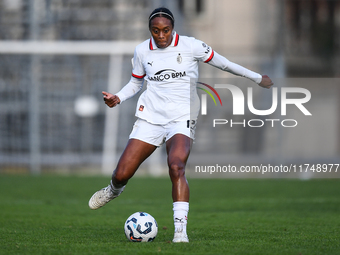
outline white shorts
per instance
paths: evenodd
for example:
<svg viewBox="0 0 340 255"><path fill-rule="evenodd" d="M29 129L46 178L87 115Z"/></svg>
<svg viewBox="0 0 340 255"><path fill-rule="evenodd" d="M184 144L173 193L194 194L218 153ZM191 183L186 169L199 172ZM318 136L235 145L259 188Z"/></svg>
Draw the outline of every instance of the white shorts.
<svg viewBox="0 0 340 255"><path fill-rule="evenodd" d="M176 134L182 134L194 140L195 131L196 125L197 120L177 121L173 121L163 125L152 124L142 119L137 119L133 127L133 129L129 137L131 139L137 139L153 145L158 146L162 145L163 143L167 141Z"/></svg>

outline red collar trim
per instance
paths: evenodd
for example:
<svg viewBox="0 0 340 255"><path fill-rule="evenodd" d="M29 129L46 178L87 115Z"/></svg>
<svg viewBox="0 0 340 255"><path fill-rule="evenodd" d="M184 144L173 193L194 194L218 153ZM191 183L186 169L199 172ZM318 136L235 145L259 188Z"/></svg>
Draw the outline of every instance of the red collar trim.
<svg viewBox="0 0 340 255"><path fill-rule="evenodd" d="M167 47L172 46L174 47L178 45L179 41L179 36L175 31L174 37L171 43L171 44ZM149 43L149 48L150 50L154 50L158 49L158 48L155 43L154 39L151 36Z"/></svg>
<svg viewBox="0 0 340 255"><path fill-rule="evenodd" d="M150 50L154 50L152 43L152 38L150 38L149 46Z"/></svg>
<svg viewBox="0 0 340 255"><path fill-rule="evenodd" d="M177 46L179 41L179 36L176 32L176 36L174 46Z"/></svg>

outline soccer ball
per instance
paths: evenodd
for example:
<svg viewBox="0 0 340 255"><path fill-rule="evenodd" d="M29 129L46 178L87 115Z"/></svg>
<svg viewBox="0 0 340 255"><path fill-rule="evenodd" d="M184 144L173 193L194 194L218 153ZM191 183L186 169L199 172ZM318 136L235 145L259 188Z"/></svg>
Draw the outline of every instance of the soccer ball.
<svg viewBox="0 0 340 255"><path fill-rule="evenodd" d="M143 212L137 212L133 214L126 220L124 227L125 233L125 234L128 239L133 242L150 242L154 240L157 235L158 231L158 226L156 221L150 214Z"/></svg>

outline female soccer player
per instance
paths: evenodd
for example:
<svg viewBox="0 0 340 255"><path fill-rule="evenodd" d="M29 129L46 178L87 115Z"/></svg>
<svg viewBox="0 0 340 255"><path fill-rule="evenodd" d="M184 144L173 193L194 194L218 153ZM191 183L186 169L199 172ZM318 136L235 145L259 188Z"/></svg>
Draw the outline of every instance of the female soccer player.
<svg viewBox="0 0 340 255"><path fill-rule="evenodd" d="M192 37L180 36L174 31L174 16L168 8L157 8L149 15L149 29L152 37L137 46L134 53L132 76L129 82L116 95L106 92L102 92L105 103L112 108L133 96L141 90L143 84L143 80L147 82L147 90L141 95L137 104L136 114L138 118L130 135L128 143L113 173L110 185L96 192L89 201L89 208L98 209L121 194L130 178L134 175L141 163L153 153L157 147L165 143L170 177L172 184L173 212L175 230L173 242L189 242L186 231L187 219L189 208L189 187L185 175L185 168L194 136L196 120L199 112L199 101L196 90L196 85L194 81L198 79L198 62L202 61L220 69L250 79L262 87L269 88L274 84L266 74L262 76L230 61L212 50L208 45Z"/></svg>

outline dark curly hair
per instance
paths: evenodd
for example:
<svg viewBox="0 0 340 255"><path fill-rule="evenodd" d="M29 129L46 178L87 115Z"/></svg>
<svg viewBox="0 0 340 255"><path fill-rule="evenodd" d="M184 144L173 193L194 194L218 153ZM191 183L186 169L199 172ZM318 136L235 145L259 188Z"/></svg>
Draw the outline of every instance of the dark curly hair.
<svg viewBox="0 0 340 255"><path fill-rule="evenodd" d="M154 18L159 17L163 17L169 19L171 22L173 28L174 26L174 17L171 11L168 9L164 7L161 7L157 8L150 14L149 19L149 29L151 26L151 22Z"/></svg>

